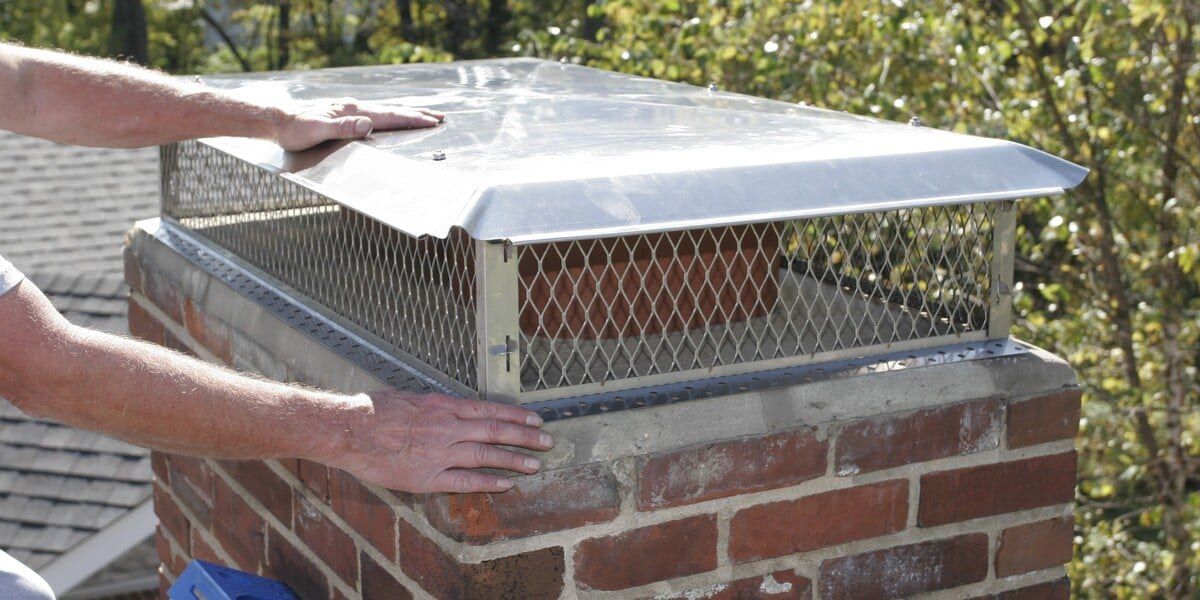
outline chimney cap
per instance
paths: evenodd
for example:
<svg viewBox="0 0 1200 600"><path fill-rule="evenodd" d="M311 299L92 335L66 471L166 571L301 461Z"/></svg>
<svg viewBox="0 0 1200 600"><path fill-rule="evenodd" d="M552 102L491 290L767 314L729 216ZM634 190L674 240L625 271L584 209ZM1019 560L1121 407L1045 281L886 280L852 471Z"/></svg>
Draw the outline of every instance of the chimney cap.
<svg viewBox="0 0 1200 600"><path fill-rule="evenodd" d="M432 129L375 133L366 140L322 146L302 153L286 153L270 142L238 138L212 138L203 143L276 173L410 235L444 237L457 225L477 239L526 243L634 234L945 204L1005 200L1060 193L1079 184L1088 173L1085 168L1023 145L730 93L712 94L707 89L548 61L518 58L434 64L370 67L206 77L206 84L267 101L307 101L350 96L362 101L431 107L450 114L446 123ZM438 150L454 156L454 161L430 161Z"/></svg>

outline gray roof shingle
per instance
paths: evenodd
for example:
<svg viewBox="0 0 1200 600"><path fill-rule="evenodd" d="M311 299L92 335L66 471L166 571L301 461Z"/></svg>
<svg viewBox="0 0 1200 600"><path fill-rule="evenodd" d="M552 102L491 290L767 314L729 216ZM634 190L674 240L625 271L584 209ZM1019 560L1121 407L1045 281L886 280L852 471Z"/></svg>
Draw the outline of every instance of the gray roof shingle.
<svg viewBox="0 0 1200 600"><path fill-rule="evenodd" d="M134 221L156 215L158 202L158 157L154 149L112 150L64 146L0 131L0 253L22 270L72 323L114 333L126 333L126 287L123 281L121 250L123 237ZM37 570L150 497L152 475L147 450L102 435L27 416L0 397L0 547ZM142 544L128 562L153 574L153 544Z"/></svg>

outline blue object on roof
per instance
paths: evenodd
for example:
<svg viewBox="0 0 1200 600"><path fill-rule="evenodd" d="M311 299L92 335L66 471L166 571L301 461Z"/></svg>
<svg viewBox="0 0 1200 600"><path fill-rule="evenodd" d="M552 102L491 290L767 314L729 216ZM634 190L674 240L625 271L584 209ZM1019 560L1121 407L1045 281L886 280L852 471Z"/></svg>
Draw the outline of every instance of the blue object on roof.
<svg viewBox="0 0 1200 600"><path fill-rule="evenodd" d="M286 585L280 582L229 568L198 560L193 560L168 592L170 600L297 600L295 596Z"/></svg>

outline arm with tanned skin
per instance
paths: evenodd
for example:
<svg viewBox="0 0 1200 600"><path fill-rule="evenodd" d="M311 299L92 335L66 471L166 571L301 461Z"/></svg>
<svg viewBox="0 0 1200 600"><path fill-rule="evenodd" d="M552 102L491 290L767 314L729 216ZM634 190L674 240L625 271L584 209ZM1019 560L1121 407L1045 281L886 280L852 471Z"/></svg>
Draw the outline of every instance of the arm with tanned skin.
<svg viewBox="0 0 1200 600"><path fill-rule="evenodd" d="M435 395L419 395L390 391L354 396L319 391L246 377L153 345L83 329L69 324L29 281L0 296L0 393L26 412L170 452L231 458L301 457L344 469L371 483L409 491L504 491L513 485L508 478L474 470L485 466L531 474L540 467L537 459L497 445L546 450L553 444L535 413L514 407ZM373 129L435 126L443 117L435 112L399 107L373 107L344 100L302 109L259 105L126 65L0 45L0 128L68 143L108 146L143 146L202 136L239 135L271 139L290 149L304 149L328 139L361 137Z"/></svg>

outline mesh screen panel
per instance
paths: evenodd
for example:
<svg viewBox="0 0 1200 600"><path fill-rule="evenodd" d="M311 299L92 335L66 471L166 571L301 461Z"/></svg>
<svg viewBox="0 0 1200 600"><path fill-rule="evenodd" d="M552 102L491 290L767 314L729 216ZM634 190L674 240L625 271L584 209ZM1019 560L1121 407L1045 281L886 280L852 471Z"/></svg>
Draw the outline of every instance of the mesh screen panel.
<svg viewBox="0 0 1200 600"><path fill-rule="evenodd" d="M509 308L498 332L518 340L510 388L524 393L579 394L575 387L672 374L678 379L707 377L709 370L774 360L770 367L817 359L881 353L897 347L928 346L984 337L988 331L997 204L978 203L588 240L516 245L504 253L505 267L488 272L515 284L515 297L490 297ZM468 388L481 391L477 321L482 313L475 270L485 268L476 241L457 229L446 239L413 238L343 207L306 188L197 142L184 142L162 150L164 214L318 308Z"/></svg>
<svg viewBox="0 0 1200 600"><path fill-rule="evenodd" d="M658 234L520 246L517 255L520 272L521 388L525 392L860 348L987 331L994 205L978 204L926 208Z"/></svg>
<svg viewBox="0 0 1200 600"><path fill-rule="evenodd" d="M164 214L340 318L472 389L477 389L474 262L474 244L460 232L445 239L413 238L346 209L301 186L199 143L186 142L164 147L162 155Z"/></svg>

